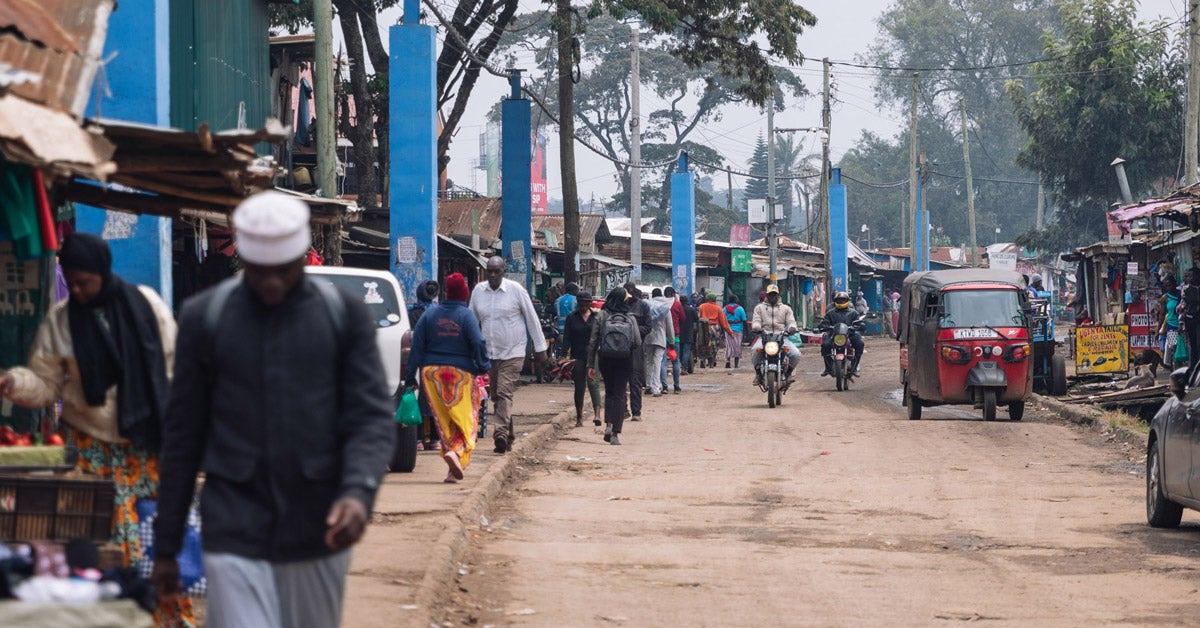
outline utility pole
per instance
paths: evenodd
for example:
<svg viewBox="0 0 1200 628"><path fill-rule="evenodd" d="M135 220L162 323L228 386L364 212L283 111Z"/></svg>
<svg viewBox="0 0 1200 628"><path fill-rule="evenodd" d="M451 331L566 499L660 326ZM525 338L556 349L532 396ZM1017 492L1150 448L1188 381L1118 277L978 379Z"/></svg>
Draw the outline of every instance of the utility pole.
<svg viewBox="0 0 1200 628"><path fill-rule="evenodd" d="M962 121L962 129L964 160L966 179L966 187L969 233L969 261L972 267L979 265L977 257L976 217L974 204L972 171L970 159L968 129L965 99L960 101L960 110ZM1039 229L1040 227L1040 211L1039 213Z"/></svg>
<svg viewBox="0 0 1200 628"><path fill-rule="evenodd" d="M332 4L331 0L313 0L314 47L314 95L316 112L318 180L321 196L334 199L337 195L336 173L337 167L336 142L336 129L334 107L334 80L333 65Z"/></svg>
<svg viewBox="0 0 1200 628"><path fill-rule="evenodd" d="M572 65L572 42L575 36L575 13L569 0L555 0L555 18L553 22L558 40L557 61L558 95L560 106L559 141L559 153L563 202L564 236L564 282L576 282L577 276L575 264L579 248L580 228L580 213L574 142L575 127L574 116L574 83L571 79Z"/></svg>
<svg viewBox="0 0 1200 628"><path fill-rule="evenodd" d="M1044 180L1039 180L1036 214L1036 221L1035 223L1036 229L1040 230L1043 228L1045 211L1045 193Z"/></svg>
<svg viewBox="0 0 1200 628"><path fill-rule="evenodd" d="M769 282L774 284L777 280L777 247L775 223L775 143L774 112L775 100L773 94L768 105L767 117L768 135L768 179L767 202L767 229L769 260Z"/></svg>
<svg viewBox="0 0 1200 628"><path fill-rule="evenodd" d="M732 173L727 170L727 208L731 213L733 210L733 202L732 179Z"/></svg>
<svg viewBox="0 0 1200 628"><path fill-rule="evenodd" d="M919 243L919 230L920 226L917 222L918 212L918 191L919 182L917 178L918 156L918 77L918 73L913 73L912 78L910 122L910 162L909 167L910 179L909 212L907 223L913 226L909 243L910 247L910 265L914 271L918 269L915 263L918 259L917 250Z"/></svg>
<svg viewBox="0 0 1200 628"><path fill-rule="evenodd" d="M822 169L820 183L822 211L824 212L822 227L823 233L823 246L825 253L825 285L827 289L825 304L829 303L831 296L828 291L832 290L833 284L831 257L831 242L829 190L830 172L830 140L831 124L830 61L826 56L823 60L822 135L823 142L822 153Z"/></svg>
<svg viewBox="0 0 1200 628"><path fill-rule="evenodd" d="M641 180L639 164L641 160L640 135L640 56L639 51L640 23L635 22L632 29L631 50L631 118L630 126L631 140L631 162L636 165L630 169L630 205L631 235L630 246L632 270L632 277L636 280L642 276L642 250L640 234L641 224Z"/></svg>
<svg viewBox="0 0 1200 628"><path fill-rule="evenodd" d="M1198 126L1200 126L1200 0L1189 0L1188 35L1188 51L1189 65L1187 87L1187 105L1184 140L1185 148L1185 158L1183 178L1184 187L1197 183L1198 139Z"/></svg>

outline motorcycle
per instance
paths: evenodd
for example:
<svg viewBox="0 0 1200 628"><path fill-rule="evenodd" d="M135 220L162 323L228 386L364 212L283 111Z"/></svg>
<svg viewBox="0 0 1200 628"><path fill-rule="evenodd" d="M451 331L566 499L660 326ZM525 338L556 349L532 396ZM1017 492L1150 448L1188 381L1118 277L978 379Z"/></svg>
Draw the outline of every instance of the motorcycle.
<svg viewBox="0 0 1200 628"><path fill-rule="evenodd" d="M836 389L840 391L849 390L849 386L855 375L852 366L855 361L855 354L854 349L850 342L850 337L853 332L861 331L861 324L851 326L845 323L839 323L825 333L832 336L833 344L832 354L833 362L833 373L836 383Z"/></svg>
<svg viewBox="0 0 1200 628"><path fill-rule="evenodd" d="M761 337L762 341L761 350L764 354L764 358L761 364L762 376L759 388L768 394L768 405L771 409L782 403L782 396L787 390L790 384L787 377L787 352L784 342L786 335L778 333L762 333Z"/></svg>

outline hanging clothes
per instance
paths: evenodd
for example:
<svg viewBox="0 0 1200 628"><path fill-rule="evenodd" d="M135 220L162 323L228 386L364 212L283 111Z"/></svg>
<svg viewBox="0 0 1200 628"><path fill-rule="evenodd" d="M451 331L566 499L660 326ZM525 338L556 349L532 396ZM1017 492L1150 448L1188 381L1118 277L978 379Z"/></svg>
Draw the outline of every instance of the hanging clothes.
<svg viewBox="0 0 1200 628"><path fill-rule="evenodd" d="M14 244L14 251L18 260L23 261L40 258L44 252L38 225L38 209L33 184L34 177L31 168L0 157L0 220L3 224L3 231Z"/></svg>
<svg viewBox="0 0 1200 628"><path fill-rule="evenodd" d="M307 147L312 146L312 137L310 131L310 122L311 118L309 102L313 94L313 88L307 77L302 77L299 84L300 95L297 113L296 130L294 136L295 142L299 145Z"/></svg>

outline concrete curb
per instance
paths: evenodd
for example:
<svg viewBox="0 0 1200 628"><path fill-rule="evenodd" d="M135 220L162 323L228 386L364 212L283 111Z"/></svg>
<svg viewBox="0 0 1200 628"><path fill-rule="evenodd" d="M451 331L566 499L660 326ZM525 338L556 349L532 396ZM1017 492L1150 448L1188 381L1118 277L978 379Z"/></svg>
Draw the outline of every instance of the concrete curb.
<svg viewBox="0 0 1200 628"><path fill-rule="evenodd" d="M1103 420L1103 413L1092 405L1069 404L1050 397L1034 393L1030 398L1048 410L1074 423L1085 426L1099 433L1113 435L1123 442L1140 447L1144 447L1146 443L1146 435L1123 427L1111 425Z"/></svg>
<svg viewBox="0 0 1200 628"><path fill-rule="evenodd" d="M447 599L455 580L461 559L469 541L468 528L479 523L488 510L493 499L502 489L522 459L533 455L565 428L568 418L573 415L573 407L559 413L547 424L541 425L531 433L515 442L513 450L491 465L454 513L456 524L448 526L429 549L424 577L414 597L414 602L419 610L410 625L424 627L432 625L434 611Z"/></svg>

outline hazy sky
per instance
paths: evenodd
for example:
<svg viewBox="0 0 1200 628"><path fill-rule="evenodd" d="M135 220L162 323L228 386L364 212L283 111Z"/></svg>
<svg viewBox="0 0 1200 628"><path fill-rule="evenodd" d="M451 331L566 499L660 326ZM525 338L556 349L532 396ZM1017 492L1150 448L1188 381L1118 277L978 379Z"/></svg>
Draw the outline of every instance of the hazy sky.
<svg viewBox="0 0 1200 628"><path fill-rule="evenodd" d="M809 61L796 70L814 96L775 116L775 127L816 127L820 121L821 59L849 60L866 51L876 37L876 17L891 3L883 0L797 0L817 16L818 24L799 37L800 49ZM835 104L832 109L831 153L834 163L851 147L865 129L890 138L907 122L902 114L880 111L875 107L870 72L834 66L833 73ZM468 112L452 144L448 174L456 183L482 191L486 190L485 174L475 168L478 157L478 135L483 129L484 117L490 106L509 92L505 79L484 75L476 86ZM694 138L719 150L733 167L745 170L758 136L766 134L766 116L764 111L748 107L730 107L720 122L699 126ZM584 212L589 210L589 201L594 195L598 212L603 201L618 189L613 165L576 143L577 176ZM1163 17L1178 18L1186 12L1186 0L1141 0L1139 13L1143 19ZM552 139L547 157L549 197L553 199L562 197L556 140ZM648 90L642 90L642 117L662 104ZM818 153L821 144L815 134L801 134L807 149ZM522 12L536 10L545 6L536 0L522 0ZM725 188L725 177L721 176L715 185L719 190ZM734 187L743 187L746 181L735 176ZM380 20L384 25L394 20Z"/></svg>

